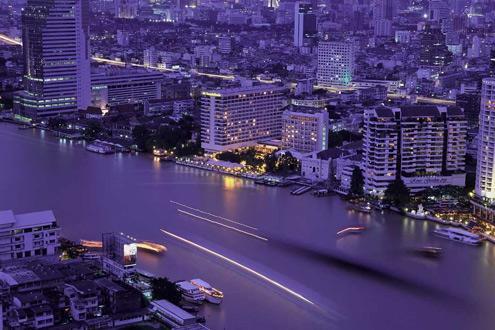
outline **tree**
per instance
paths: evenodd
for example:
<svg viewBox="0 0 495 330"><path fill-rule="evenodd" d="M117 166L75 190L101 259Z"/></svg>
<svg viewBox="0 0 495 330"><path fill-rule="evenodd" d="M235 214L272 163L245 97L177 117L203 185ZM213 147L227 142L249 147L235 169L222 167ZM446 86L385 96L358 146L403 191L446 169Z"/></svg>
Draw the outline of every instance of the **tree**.
<svg viewBox="0 0 495 330"><path fill-rule="evenodd" d="M180 303L182 297L180 292L175 284L167 279L166 277L161 277L157 278L153 278L151 281L152 292L152 296L153 300L165 299L176 305Z"/></svg>
<svg viewBox="0 0 495 330"><path fill-rule="evenodd" d="M133 129L132 134L134 141L140 150L146 150L147 148L147 143L150 137L150 133L148 129L144 126L142 125L138 125L140 126L137 126Z"/></svg>
<svg viewBox="0 0 495 330"><path fill-rule="evenodd" d="M408 204L410 200L410 191L400 178L389 184L385 192L384 196L385 200L394 206L401 208Z"/></svg>
<svg viewBox="0 0 495 330"><path fill-rule="evenodd" d="M103 131L103 127L101 123L99 121L95 120L92 120L88 122L87 128L84 133L86 138L93 139L97 138L99 134Z"/></svg>
<svg viewBox="0 0 495 330"><path fill-rule="evenodd" d="M65 128L67 125L67 121L64 119L60 117L53 117L48 119L48 127L52 129L58 129Z"/></svg>
<svg viewBox="0 0 495 330"><path fill-rule="evenodd" d="M280 173L284 175L286 175L290 173L299 172L300 170L300 163L298 159L293 156L290 152L286 152L279 157L277 161L276 169L276 173Z"/></svg>
<svg viewBox="0 0 495 330"><path fill-rule="evenodd" d="M362 196L364 193L364 175L363 177L362 171L359 166L355 166L353 170L351 179L350 190L351 195L356 196Z"/></svg>

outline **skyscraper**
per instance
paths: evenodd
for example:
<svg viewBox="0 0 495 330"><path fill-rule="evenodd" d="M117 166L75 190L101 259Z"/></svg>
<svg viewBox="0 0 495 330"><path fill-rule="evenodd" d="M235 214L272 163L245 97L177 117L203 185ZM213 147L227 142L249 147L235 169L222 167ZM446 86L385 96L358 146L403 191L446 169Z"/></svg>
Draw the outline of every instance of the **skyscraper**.
<svg viewBox="0 0 495 330"><path fill-rule="evenodd" d="M115 16L119 18L132 19L137 17L138 15L139 4L139 0L115 0Z"/></svg>
<svg viewBox="0 0 495 330"><path fill-rule="evenodd" d="M373 19L374 21L383 20L392 20L394 15L394 1L392 0L375 0L373 7Z"/></svg>
<svg viewBox="0 0 495 330"><path fill-rule="evenodd" d="M313 12L312 4L300 2L296 2L295 5L294 30L294 47L310 46L314 45L315 38L317 33L316 20L316 16Z"/></svg>
<svg viewBox="0 0 495 330"><path fill-rule="evenodd" d="M492 202L495 201L495 148L494 144L495 138L495 78L483 78L480 111L477 163L477 173L475 191L478 196L488 199Z"/></svg>
<svg viewBox="0 0 495 330"><path fill-rule="evenodd" d="M349 86L352 81L355 63L355 58L354 45L349 42L321 41L318 46L318 70L317 75L318 85L323 86Z"/></svg>
<svg viewBox="0 0 495 330"><path fill-rule="evenodd" d="M373 7L373 23L375 36L381 37L382 36L392 36L392 22L394 14L394 4L393 0L375 0Z"/></svg>
<svg viewBox="0 0 495 330"><path fill-rule="evenodd" d="M86 108L90 103L90 61L89 38L89 24L88 19L89 11L88 0L28 0L22 16L22 34L24 57L24 91L15 96L15 107L16 111L31 118L69 113Z"/></svg>
<svg viewBox="0 0 495 330"><path fill-rule="evenodd" d="M425 29L421 34L420 39L421 46L420 57L420 66L427 68L440 68L451 63L452 61L452 53L448 49L445 42L445 35L441 32L440 28L434 27L428 24Z"/></svg>

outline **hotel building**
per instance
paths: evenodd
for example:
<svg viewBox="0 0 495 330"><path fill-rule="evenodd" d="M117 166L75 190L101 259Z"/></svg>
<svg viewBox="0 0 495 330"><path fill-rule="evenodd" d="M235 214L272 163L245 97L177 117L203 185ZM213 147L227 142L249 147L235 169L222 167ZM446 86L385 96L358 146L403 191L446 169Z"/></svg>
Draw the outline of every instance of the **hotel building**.
<svg viewBox="0 0 495 330"><path fill-rule="evenodd" d="M329 119L328 112L324 109L318 108L298 107L292 106L283 112L282 119L282 148L294 150L301 153L319 152L328 148L328 139Z"/></svg>
<svg viewBox="0 0 495 330"><path fill-rule="evenodd" d="M202 147L208 152L216 152L251 146L260 141L281 138L282 118L282 112L287 103L286 88L273 85L262 85L260 86L245 87L206 91L202 92L201 107L201 131Z"/></svg>
<svg viewBox="0 0 495 330"><path fill-rule="evenodd" d="M56 220L52 211L46 211L15 215L12 211L0 211L0 261L10 260L36 256L54 255L59 245L59 235L60 229L57 224Z"/></svg>
<svg viewBox="0 0 495 330"><path fill-rule="evenodd" d="M456 107L445 107L429 106L408 106L400 108L378 108L365 111L364 128L363 164L365 180L365 190L374 195L382 195L389 184L398 178L402 179L411 192L417 192L430 187L446 185L464 186L465 182L465 163L467 124L461 109Z"/></svg>
<svg viewBox="0 0 495 330"><path fill-rule="evenodd" d="M354 45L350 42L321 41L318 46L318 62L317 75L318 85L323 87L342 86L349 86L353 79L353 75L355 64L355 56Z"/></svg>
<svg viewBox="0 0 495 330"><path fill-rule="evenodd" d="M59 0L55 1L37 0L28 0L22 14L22 35L24 58L24 82L25 90L17 94L15 98L15 111L27 117L33 118L63 114L73 113L80 109L86 109L90 102L90 61L89 38L89 0Z"/></svg>

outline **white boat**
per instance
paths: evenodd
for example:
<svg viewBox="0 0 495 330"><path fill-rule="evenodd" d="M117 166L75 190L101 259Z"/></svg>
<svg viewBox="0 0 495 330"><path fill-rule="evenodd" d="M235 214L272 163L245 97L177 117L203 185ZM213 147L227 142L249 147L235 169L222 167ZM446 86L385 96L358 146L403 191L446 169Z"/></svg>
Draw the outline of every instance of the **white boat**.
<svg viewBox="0 0 495 330"><path fill-rule="evenodd" d="M419 204L418 209L419 210L416 210L406 211L405 214L410 217L416 219L420 220L424 220L428 217L427 216L428 213L426 212L421 204Z"/></svg>
<svg viewBox="0 0 495 330"><path fill-rule="evenodd" d="M109 146L97 143L91 143L86 146L86 150L97 153L102 154L108 154L113 153L113 151L111 147Z"/></svg>
<svg viewBox="0 0 495 330"><path fill-rule="evenodd" d="M195 285L188 281L180 281L175 283L178 289L181 293L184 300L193 303L197 304L201 304L205 299L205 294Z"/></svg>
<svg viewBox="0 0 495 330"><path fill-rule="evenodd" d="M222 301L224 296L222 292L214 288L208 283L200 279L194 279L190 281L192 282L191 283L199 288L199 290L205 294L205 299L209 302L215 304L220 304Z"/></svg>
<svg viewBox="0 0 495 330"><path fill-rule="evenodd" d="M482 239L480 235L472 233L463 229L459 228L441 228L433 231L437 236L470 245L477 245L481 243Z"/></svg>

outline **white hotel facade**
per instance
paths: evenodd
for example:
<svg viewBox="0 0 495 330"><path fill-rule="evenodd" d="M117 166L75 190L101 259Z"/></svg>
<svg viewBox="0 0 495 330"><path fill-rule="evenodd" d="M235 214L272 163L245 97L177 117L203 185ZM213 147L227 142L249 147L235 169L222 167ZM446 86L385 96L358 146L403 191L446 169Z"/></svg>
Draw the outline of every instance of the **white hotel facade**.
<svg viewBox="0 0 495 330"><path fill-rule="evenodd" d="M202 92L201 107L201 133L202 147L208 152L217 152L256 145L260 141L281 138L282 120L282 114L287 102L287 88L271 85L262 85L260 86L245 87L206 91Z"/></svg>
<svg viewBox="0 0 495 330"><path fill-rule="evenodd" d="M364 130L364 144L363 163L366 191L374 195L382 196L388 185L400 177L412 192L417 192L430 187L449 185L465 186L465 164L467 123L460 108L452 107L428 106L408 106L400 108L378 108L365 111Z"/></svg>

